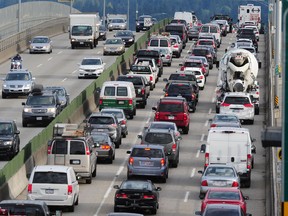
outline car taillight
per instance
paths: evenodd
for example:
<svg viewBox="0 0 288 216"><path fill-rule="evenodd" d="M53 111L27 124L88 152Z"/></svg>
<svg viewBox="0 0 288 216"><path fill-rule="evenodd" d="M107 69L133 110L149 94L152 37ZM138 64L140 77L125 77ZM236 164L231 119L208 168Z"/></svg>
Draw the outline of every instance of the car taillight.
<svg viewBox="0 0 288 216"><path fill-rule="evenodd" d="M112 127L117 128L117 124L111 124Z"/></svg>
<svg viewBox="0 0 288 216"><path fill-rule="evenodd" d="M204 79L204 76L201 75L199 78L200 79Z"/></svg>
<svg viewBox="0 0 288 216"><path fill-rule="evenodd" d="M239 187L239 183L235 181L232 183L232 187Z"/></svg>
<svg viewBox="0 0 288 216"><path fill-rule="evenodd" d="M149 77L150 81L153 81L153 76L151 76Z"/></svg>
<svg viewBox="0 0 288 216"><path fill-rule="evenodd" d="M108 145L101 145L101 149L106 150L110 150L111 147Z"/></svg>
<svg viewBox="0 0 288 216"><path fill-rule="evenodd" d="M133 100L131 99L129 99L128 104L131 105L133 104Z"/></svg>
<svg viewBox="0 0 288 216"><path fill-rule="evenodd" d="M252 156L253 155L249 154L247 156L247 169L251 170L249 169L251 169L252 160Z"/></svg>
<svg viewBox="0 0 288 216"><path fill-rule="evenodd" d="M159 120L160 116L159 112L156 112L155 115L155 120Z"/></svg>
<svg viewBox="0 0 288 216"><path fill-rule="evenodd" d="M100 99L99 101L99 105L102 105L103 103L103 99Z"/></svg>
<svg viewBox="0 0 288 216"><path fill-rule="evenodd" d="M172 56L168 55L167 54L166 59L170 59L171 57Z"/></svg>
<svg viewBox="0 0 288 216"><path fill-rule="evenodd" d="M209 164L209 153L205 153L205 163L204 167L207 167Z"/></svg>
<svg viewBox="0 0 288 216"><path fill-rule="evenodd" d="M48 146L47 153L50 154L52 153L52 146Z"/></svg>
<svg viewBox="0 0 288 216"><path fill-rule="evenodd" d="M144 95L145 93L145 89L143 87L141 90L141 94Z"/></svg>
<svg viewBox="0 0 288 216"><path fill-rule="evenodd" d="M132 165L133 165L134 159L135 158L131 157L129 159L129 164Z"/></svg>
<svg viewBox="0 0 288 216"><path fill-rule="evenodd" d="M184 113L183 120L188 120L188 117L186 113Z"/></svg>
<svg viewBox="0 0 288 216"><path fill-rule="evenodd" d="M206 73L206 69L205 66L202 65L201 70L203 71L201 72L205 74Z"/></svg>
<svg viewBox="0 0 288 216"><path fill-rule="evenodd" d="M156 197L153 195L145 195L144 194L143 199L154 199Z"/></svg>
<svg viewBox="0 0 288 216"><path fill-rule="evenodd" d="M179 47L178 44L176 44L172 47L177 48Z"/></svg>
<svg viewBox="0 0 288 216"><path fill-rule="evenodd" d="M32 192L32 184L28 184L27 190L30 195Z"/></svg>
<svg viewBox="0 0 288 216"><path fill-rule="evenodd" d="M126 120L122 120L121 123L121 125L125 125L126 124Z"/></svg>
<svg viewBox="0 0 288 216"><path fill-rule="evenodd" d="M231 105L227 103L225 103L224 102L219 105L222 106L227 107Z"/></svg>
<svg viewBox="0 0 288 216"><path fill-rule="evenodd" d="M164 158L162 158L160 162L161 166L164 166L165 164L166 163Z"/></svg>
<svg viewBox="0 0 288 216"><path fill-rule="evenodd" d="M72 185L68 185L67 190L68 195L71 195L73 193L73 189Z"/></svg>
<svg viewBox="0 0 288 216"><path fill-rule="evenodd" d="M243 104L244 107L248 107L249 108L253 107L253 104L247 103L249 104Z"/></svg>
<svg viewBox="0 0 288 216"><path fill-rule="evenodd" d="M89 147L86 147L86 155L90 155L90 151Z"/></svg>
<svg viewBox="0 0 288 216"><path fill-rule="evenodd" d="M205 180L201 182L201 186L208 186L208 184L207 180Z"/></svg>
<svg viewBox="0 0 288 216"><path fill-rule="evenodd" d="M123 193L119 193L115 195L116 198L123 199L127 199L128 198L127 194Z"/></svg>
<svg viewBox="0 0 288 216"><path fill-rule="evenodd" d="M181 66L180 70L183 71L185 70L185 66Z"/></svg>
<svg viewBox="0 0 288 216"><path fill-rule="evenodd" d="M172 145L172 151L175 152L176 152L177 146L175 143Z"/></svg>
<svg viewBox="0 0 288 216"><path fill-rule="evenodd" d="M210 127L216 127L218 125L216 124L211 124Z"/></svg>
<svg viewBox="0 0 288 216"><path fill-rule="evenodd" d="M196 98L195 94L194 93L191 95L192 99L193 100L197 99Z"/></svg>
<svg viewBox="0 0 288 216"><path fill-rule="evenodd" d="M167 91L164 96L167 97L168 95Z"/></svg>

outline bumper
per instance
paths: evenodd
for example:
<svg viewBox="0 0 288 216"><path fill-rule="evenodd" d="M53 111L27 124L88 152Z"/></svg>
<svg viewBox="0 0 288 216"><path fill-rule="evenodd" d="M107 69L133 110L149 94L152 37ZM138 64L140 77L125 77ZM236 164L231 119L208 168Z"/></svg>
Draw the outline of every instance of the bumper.
<svg viewBox="0 0 288 216"><path fill-rule="evenodd" d="M12 150L12 145L2 145L4 146L0 146L0 156L7 156L7 154L13 153Z"/></svg>
<svg viewBox="0 0 288 216"><path fill-rule="evenodd" d="M103 71L96 71L94 72L79 72L78 77L80 77L83 78L81 77L97 78L101 75Z"/></svg>
<svg viewBox="0 0 288 216"><path fill-rule="evenodd" d="M130 177L133 176L153 176L162 177L166 175L168 167L163 167L158 169L154 169L148 168L147 169L140 167L142 168L135 167L128 165L128 172L127 172Z"/></svg>
<svg viewBox="0 0 288 216"><path fill-rule="evenodd" d="M126 209L150 209L155 208L156 204L157 205L156 201L147 201L136 199L130 199L120 200L116 199L115 202L115 207Z"/></svg>
<svg viewBox="0 0 288 216"><path fill-rule="evenodd" d="M2 94L9 95L28 95L31 91L31 89L17 88L18 89L14 88L16 89L4 89L2 90Z"/></svg>
<svg viewBox="0 0 288 216"><path fill-rule="evenodd" d="M136 98L136 102L137 104L141 103L145 103L146 99L145 95L142 97L138 97Z"/></svg>
<svg viewBox="0 0 288 216"><path fill-rule="evenodd" d="M45 203L49 206L72 206L74 201L73 198L74 194L72 197L72 195L68 195L67 199L63 200L54 200L42 199L44 198L40 196L36 196L32 194L28 194L27 199L30 200L38 200L45 201Z"/></svg>
<svg viewBox="0 0 288 216"><path fill-rule="evenodd" d="M90 41L75 41L71 42L71 45L76 47L83 46L89 46L94 42Z"/></svg>
<svg viewBox="0 0 288 216"><path fill-rule="evenodd" d="M22 115L22 121L25 121L27 123L38 123L49 122L53 121L56 116L55 114L49 114L45 115Z"/></svg>
<svg viewBox="0 0 288 216"><path fill-rule="evenodd" d="M52 51L49 49L30 49L30 53L48 53Z"/></svg>
<svg viewBox="0 0 288 216"><path fill-rule="evenodd" d="M113 157L112 156L112 152L113 154L112 150L106 151L101 150L97 150L98 156L97 154L97 159L105 159Z"/></svg>

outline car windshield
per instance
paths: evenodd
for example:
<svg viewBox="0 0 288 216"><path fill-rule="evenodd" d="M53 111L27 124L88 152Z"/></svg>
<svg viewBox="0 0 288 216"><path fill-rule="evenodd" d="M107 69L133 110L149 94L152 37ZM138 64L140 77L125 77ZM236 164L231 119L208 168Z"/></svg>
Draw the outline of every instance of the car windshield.
<svg viewBox="0 0 288 216"><path fill-rule="evenodd" d="M228 191L213 191L208 194L208 199L215 199L232 200L240 200L240 194L238 192Z"/></svg>
<svg viewBox="0 0 288 216"><path fill-rule="evenodd" d="M184 112L184 108L182 103L160 103L159 106L158 111L161 112Z"/></svg>
<svg viewBox="0 0 288 216"><path fill-rule="evenodd" d="M112 117L97 116L93 117L94 116L90 117L88 123L93 124L102 124L107 125L114 124L114 121Z"/></svg>
<svg viewBox="0 0 288 216"><path fill-rule="evenodd" d="M122 44L123 43L121 39L107 39L105 43L106 44L113 44L111 45L116 44Z"/></svg>
<svg viewBox="0 0 288 216"><path fill-rule="evenodd" d="M0 135L11 135L12 133L12 124L10 123L6 123L2 122L1 124L0 122Z"/></svg>
<svg viewBox="0 0 288 216"><path fill-rule="evenodd" d="M218 176L231 177L235 177L235 174L233 169L229 167L208 167L205 171L205 176Z"/></svg>
<svg viewBox="0 0 288 216"><path fill-rule="evenodd" d="M34 38L32 41L32 43L48 43L49 42L48 38Z"/></svg>
<svg viewBox="0 0 288 216"><path fill-rule="evenodd" d="M205 212L205 216L238 216L238 215L240 216L238 210L236 209L232 209L228 208L230 209L220 208L210 208L212 209L207 209L206 214Z"/></svg>
<svg viewBox="0 0 288 216"><path fill-rule="evenodd" d="M224 101L224 103L229 104L243 104L241 105L246 104L250 104L250 101L248 97L226 97Z"/></svg>
<svg viewBox="0 0 288 216"><path fill-rule="evenodd" d="M81 65L101 65L101 60L99 59L83 59Z"/></svg>
<svg viewBox="0 0 288 216"><path fill-rule="evenodd" d="M31 106L34 105L55 105L56 103L54 96L48 96L38 95L35 95L28 97L26 104Z"/></svg>
<svg viewBox="0 0 288 216"><path fill-rule="evenodd" d="M67 175L66 173L58 172L35 172L34 175L33 179L33 183L46 184L66 184L68 183L67 179Z"/></svg>
<svg viewBox="0 0 288 216"><path fill-rule="evenodd" d="M153 149L148 147L146 148L133 148L133 149L131 153L131 157L140 157L157 158L163 158L163 152L159 149Z"/></svg>
<svg viewBox="0 0 288 216"><path fill-rule="evenodd" d="M63 96L61 97L65 96L65 92L64 89L58 88L60 89L52 88L46 88L45 91L49 91L50 92L55 93L59 96Z"/></svg>
<svg viewBox="0 0 288 216"><path fill-rule="evenodd" d="M27 73L18 73L12 72L14 73L8 73L6 77L6 80L10 81L13 80L21 80L26 81L24 80L29 80L29 74Z"/></svg>
<svg viewBox="0 0 288 216"><path fill-rule="evenodd" d="M144 182L140 181L126 181L121 184L120 189L125 189L130 190L128 189L139 190L150 190L151 192L152 188L151 186L148 182L142 181Z"/></svg>
<svg viewBox="0 0 288 216"><path fill-rule="evenodd" d="M171 134L167 133L160 133L154 132L151 132L147 133L144 139L144 140L146 143L157 144L168 144L172 142L173 142L173 140Z"/></svg>
<svg viewBox="0 0 288 216"><path fill-rule="evenodd" d="M92 28L91 26L87 26L83 25L84 26L78 25L80 26L73 26L72 28L72 32L71 34L75 36L87 36L92 35Z"/></svg>

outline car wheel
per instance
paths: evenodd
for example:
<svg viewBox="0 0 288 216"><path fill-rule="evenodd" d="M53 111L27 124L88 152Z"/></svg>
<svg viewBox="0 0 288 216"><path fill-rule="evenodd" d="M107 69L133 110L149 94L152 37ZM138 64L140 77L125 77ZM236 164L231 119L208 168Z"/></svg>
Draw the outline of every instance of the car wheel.
<svg viewBox="0 0 288 216"><path fill-rule="evenodd" d="M146 102L144 102L140 104L141 106L140 107L144 109L146 105Z"/></svg>
<svg viewBox="0 0 288 216"><path fill-rule="evenodd" d="M97 173L97 160L95 163L95 168L93 172L92 173L92 177L96 177Z"/></svg>
<svg viewBox="0 0 288 216"><path fill-rule="evenodd" d="M204 199L205 195L205 193L201 193L200 191L199 197L200 199Z"/></svg>
<svg viewBox="0 0 288 216"><path fill-rule="evenodd" d="M108 163L111 164L113 163L113 156L111 155L108 159Z"/></svg>
<svg viewBox="0 0 288 216"><path fill-rule="evenodd" d="M112 157L113 160L115 160L115 151Z"/></svg>
<svg viewBox="0 0 288 216"><path fill-rule="evenodd" d="M114 206L114 212L119 212L120 210L118 207Z"/></svg>
<svg viewBox="0 0 288 216"><path fill-rule="evenodd" d="M188 126L184 127L183 130L183 134L188 134L189 130L189 123Z"/></svg>
<svg viewBox="0 0 288 216"><path fill-rule="evenodd" d="M249 179L245 181L245 188L250 188L251 184L251 179L249 177Z"/></svg>
<svg viewBox="0 0 288 216"><path fill-rule="evenodd" d="M217 105L216 107L216 113L219 114L220 113L220 109Z"/></svg>
<svg viewBox="0 0 288 216"><path fill-rule="evenodd" d="M163 176L161 180L162 183L166 183L167 181L167 176Z"/></svg>
<svg viewBox="0 0 288 216"><path fill-rule="evenodd" d="M122 138L126 138L126 133L122 133Z"/></svg>
<svg viewBox="0 0 288 216"><path fill-rule="evenodd" d="M120 146L118 142L115 142L115 147L117 150Z"/></svg>
<svg viewBox="0 0 288 216"><path fill-rule="evenodd" d="M199 87L200 90L204 90L204 85L203 87Z"/></svg>
<svg viewBox="0 0 288 216"><path fill-rule="evenodd" d="M173 168L177 168L178 166L179 160L179 156L174 162L173 160L172 166Z"/></svg>
<svg viewBox="0 0 288 216"><path fill-rule="evenodd" d="M136 106L133 111L133 115L136 116Z"/></svg>
<svg viewBox="0 0 288 216"><path fill-rule="evenodd" d="M259 115L260 111L259 107L255 107L254 113L255 115Z"/></svg>
<svg viewBox="0 0 288 216"><path fill-rule="evenodd" d="M71 49L75 49L75 46L73 45L71 45ZM31 52L30 51L30 53L31 53Z"/></svg>
<svg viewBox="0 0 288 216"><path fill-rule="evenodd" d="M68 209L69 212L74 212L75 208L75 204L73 202L72 206L69 206Z"/></svg>
<svg viewBox="0 0 288 216"><path fill-rule="evenodd" d="M92 176L90 175L91 176L86 179L86 184L91 184L92 180Z"/></svg>
<svg viewBox="0 0 288 216"><path fill-rule="evenodd" d="M28 123L24 120L22 120L22 127L27 127L28 125Z"/></svg>
<svg viewBox="0 0 288 216"><path fill-rule="evenodd" d="M79 203L79 196L78 196L76 201L75 204L76 205L80 204Z"/></svg>
<svg viewBox="0 0 288 216"><path fill-rule="evenodd" d="M131 119L135 118L134 117L133 113L129 115L129 118Z"/></svg>
<svg viewBox="0 0 288 216"><path fill-rule="evenodd" d="M2 99L6 99L7 98L7 94L3 92L2 93Z"/></svg>
<svg viewBox="0 0 288 216"><path fill-rule="evenodd" d="M167 65L170 67L171 66L171 62L170 61Z"/></svg>
<svg viewBox="0 0 288 216"><path fill-rule="evenodd" d="M151 213L152 215L156 215L157 213L157 203L152 210L151 208Z"/></svg>

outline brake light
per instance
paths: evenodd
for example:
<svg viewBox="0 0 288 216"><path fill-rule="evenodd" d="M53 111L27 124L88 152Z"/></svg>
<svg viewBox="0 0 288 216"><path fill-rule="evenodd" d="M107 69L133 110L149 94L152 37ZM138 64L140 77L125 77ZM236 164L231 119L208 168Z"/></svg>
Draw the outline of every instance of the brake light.
<svg viewBox="0 0 288 216"><path fill-rule="evenodd" d="M178 44L176 44L172 47L177 48L179 47Z"/></svg>
<svg viewBox="0 0 288 216"><path fill-rule="evenodd" d="M199 78L200 79L204 79L204 76L201 75Z"/></svg>
<svg viewBox="0 0 288 216"><path fill-rule="evenodd" d="M161 64L161 60L159 58L157 61L158 66L159 65Z"/></svg>
<svg viewBox="0 0 288 216"><path fill-rule="evenodd" d="M184 71L185 67L186 66L181 66L180 70L183 71Z"/></svg>
<svg viewBox="0 0 288 216"><path fill-rule="evenodd" d="M32 192L32 184L28 184L27 190L30 195Z"/></svg>
<svg viewBox="0 0 288 216"><path fill-rule="evenodd" d="M175 143L172 145L172 151L175 152L176 152L177 146Z"/></svg>
<svg viewBox="0 0 288 216"><path fill-rule="evenodd" d="M183 119L184 121L189 119L188 118L188 117L186 113L184 113Z"/></svg>
<svg viewBox="0 0 288 216"><path fill-rule="evenodd" d="M141 94L144 95L145 93L145 89L143 87L141 90Z"/></svg>
<svg viewBox="0 0 288 216"><path fill-rule="evenodd" d="M150 78L150 81L153 81L153 76L148 77Z"/></svg>
<svg viewBox="0 0 288 216"><path fill-rule="evenodd" d="M134 159L135 158L131 157L129 159L129 164L132 165L133 165Z"/></svg>
<svg viewBox="0 0 288 216"><path fill-rule="evenodd" d="M99 105L102 105L103 103L103 99L100 99L99 101Z"/></svg>
<svg viewBox="0 0 288 216"><path fill-rule="evenodd" d="M247 169L251 170L249 169L251 169L252 160L252 156L253 155L249 154L247 156Z"/></svg>
<svg viewBox="0 0 288 216"><path fill-rule="evenodd" d="M90 151L89 147L86 147L86 155L90 155Z"/></svg>
<svg viewBox="0 0 288 216"><path fill-rule="evenodd" d="M203 64L201 68L202 72L203 73L205 74L206 73L206 69L204 65Z"/></svg>
<svg viewBox="0 0 288 216"><path fill-rule="evenodd" d="M167 54L166 59L170 59L171 57L172 56L168 55Z"/></svg>
<svg viewBox="0 0 288 216"><path fill-rule="evenodd" d="M168 95L167 91L164 96L167 97Z"/></svg>
<svg viewBox="0 0 288 216"><path fill-rule="evenodd" d="M122 120L121 123L121 125L125 125L126 124L126 120Z"/></svg>
<svg viewBox="0 0 288 216"><path fill-rule="evenodd" d="M247 104L243 104L244 107L248 107L249 108L253 107L253 104L249 104L251 103Z"/></svg>
<svg viewBox="0 0 288 216"><path fill-rule="evenodd" d="M156 197L153 195L145 195L144 194L143 199L154 199Z"/></svg>
<svg viewBox="0 0 288 216"><path fill-rule="evenodd" d="M111 147L108 145L101 145L101 149L106 150L110 150Z"/></svg>
<svg viewBox="0 0 288 216"><path fill-rule="evenodd" d="M230 106L230 104L226 103L224 103L224 102L219 105L226 107Z"/></svg>
<svg viewBox="0 0 288 216"><path fill-rule="evenodd" d="M216 124L211 124L210 127L216 127L218 125Z"/></svg>
<svg viewBox="0 0 288 216"><path fill-rule="evenodd" d="M160 162L161 166L164 166L165 164L166 163L164 158L162 158Z"/></svg>
<svg viewBox="0 0 288 216"><path fill-rule="evenodd" d="M127 199L128 198L127 194L123 193L118 193L120 194L116 194L116 198L123 199Z"/></svg>
<svg viewBox="0 0 288 216"><path fill-rule="evenodd" d="M201 182L201 186L208 186L208 184L207 180L205 180Z"/></svg>
<svg viewBox="0 0 288 216"><path fill-rule="evenodd" d="M47 153L50 154L52 153L52 146L48 146Z"/></svg>
<svg viewBox="0 0 288 216"><path fill-rule="evenodd" d="M117 128L117 124L111 124L112 127Z"/></svg>
<svg viewBox="0 0 288 216"><path fill-rule="evenodd" d="M160 116L159 112L156 112L155 115L155 120L159 120Z"/></svg>
<svg viewBox="0 0 288 216"><path fill-rule="evenodd" d="M239 183L235 181L232 183L232 187L239 187Z"/></svg>
<svg viewBox="0 0 288 216"><path fill-rule="evenodd" d="M204 167L207 167L209 164L209 153L205 153L205 163Z"/></svg>
<svg viewBox="0 0 288 216"><path fill-rule="evenodd" d="M71 195L73 193L73 189L72 185L68 185L67 191L68 195Z"/></svg>
<svg viewBox="0 0 288 216"><path fill-rule="evenodd" d="M129 99L128 104L131 105L133 104L133 100L131 99Z"/></svg>

